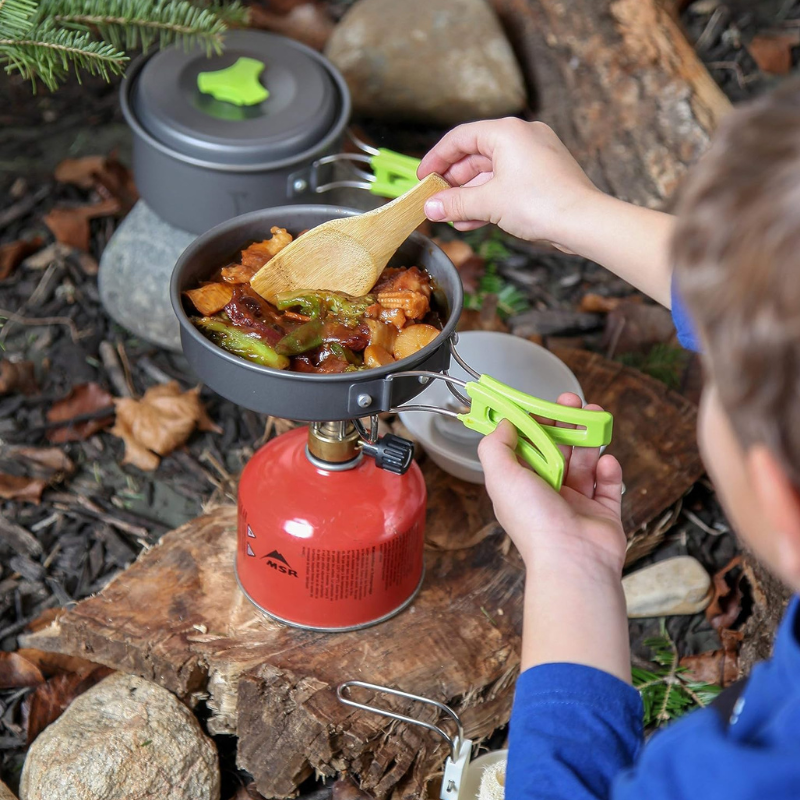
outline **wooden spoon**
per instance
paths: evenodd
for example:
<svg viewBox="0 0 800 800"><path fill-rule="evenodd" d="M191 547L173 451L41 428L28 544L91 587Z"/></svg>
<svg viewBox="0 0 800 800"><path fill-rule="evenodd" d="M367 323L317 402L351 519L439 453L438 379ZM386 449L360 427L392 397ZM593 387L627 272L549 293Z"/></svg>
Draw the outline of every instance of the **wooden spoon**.
<svg viewBox="0 0 800 800"><path fill-rule="evenodd" d="M406 193L380 208L360 215L328 221L305 233L271 258L251 279L251 287L270 302L281 292L303 290L335 290L362 297L372 288L395 251L425 218L424 204L429 197L451 186L440 175L433 173Z"/></svg>

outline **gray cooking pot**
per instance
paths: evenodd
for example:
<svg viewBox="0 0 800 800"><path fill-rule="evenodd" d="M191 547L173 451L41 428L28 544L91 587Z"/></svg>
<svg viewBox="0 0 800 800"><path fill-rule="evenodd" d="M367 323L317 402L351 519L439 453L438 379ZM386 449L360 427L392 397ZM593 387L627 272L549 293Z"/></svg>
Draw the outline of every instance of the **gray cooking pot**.
<svg viewBox="0 0 800 800"><path fill-rule="evenodd" d="M277 370L252 363L225 351L203 336L190 322L182 297L184 291L194 288L251 241L269 237L271 226L282 226L295 233L333 219L359 213L355 210L323 205L296 205L260 210L225 221L198 238L183 252L173 271L170 290L172 305L179 322L183 351L190 364L201 380L223 397L252 410L298 421L329 421L359 418L389 410L413 398L425 388L418 378L396 375L408 370L444 371L450 364L450 340L454 332L463 305L463 290L458 272L445 254L429 239L416 232L401 246L390 265L415 265L426 268L446 299L447 309L442 309L446 322L440 336L417 353L394 364L355 373L320 375Z"/></svg>
<svg viewBox="0 0 800 800"><path fill-rule="evenodd" d="M339 151L351 111L350 93L342 76L330 62L315 51L291 39L262 31L242 30L227 33L223 53L209 57L200 46L187 51L177 45L138 59L130 66L121 87L121 109L133 133L133 170L140 196L166 223L198 235L223 221L246 212L290 202L305 202L314 195L317 159ZM261 65L258 74L243 82L245 88L260 87L262 97L242 94L232 100L222 87L201 90L198 76L227 69L242 61Z"/></svg>

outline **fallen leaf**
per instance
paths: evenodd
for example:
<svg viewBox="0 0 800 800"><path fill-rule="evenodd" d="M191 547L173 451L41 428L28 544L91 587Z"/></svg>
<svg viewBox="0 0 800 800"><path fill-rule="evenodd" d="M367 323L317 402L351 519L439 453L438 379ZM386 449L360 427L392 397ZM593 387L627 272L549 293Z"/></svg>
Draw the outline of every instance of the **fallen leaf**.
<svg viewBox="0 0 800 800"><path fill-rule="evenodd" d="M687 670L682 675L688 679L704 683L725 687L737 680L739 676L738 649L743 637L741 632L725 630L720 633L723 645L721 649L705 652L697 655L685 656L680 659L680 666Z"/></svg>
<svg viewBox="0 0 800 800"><path fill-rule="evenodd" d="M755 36L747 46L748 51L760 70L766 73L774 75L785 75L792 69L792 58L791 49L798 44L797 38L788 35L778 34L763 34Z"/></svg>
<svg viewBox="0 0 800 800"><path fill-rule="evenodd" d="M741 587L741 571L729 582L728 575L732 570L741 565L742 559L738 554L713 576L712 583L713 594L712 599L705 612L707 621L719 632L730 628L735 622L741 612L741 602L743 595Z"/></svg>
<svg viewBox="0 0 800 800"><path fill-rule="evenodd" d="M47 487L47 480L22 476L18 476L0 473L0 498L34 503L39 504L43 490Z"/></svg>
<svg viewBox="0 0 800 800"><path fill-rule="evenodd" d="M104 169L106 161L104 156L95 155L74 159L66 159L60 162L54 172L54 177L58 182L73 184L85 189L92 189L96 182L96 175Z"/></svg>
<svg viewBox="0 0 800 800"><path fill-rule="evenodd" d="M87 674L102 665L97 664L81 657L66 655L61 653L49 652L33 648L20 648L17 653L39 669L44 677L48 678L61 673L79 673Z"/></svg>
<svg viewBox="0 0 800 800"><path fill-rule="evenodd" d="M593 293L587 293L581 299L579 307L580 311L586 313L609 313L618 307L624 298L612 297L607 297Z"/></svg>
<svg viewBox="0 0 800 800"><path fill-rule="evenodd" d="M434 237L434 241L450 260L457 269L469 259L476 255L474 249L465 241L461 239L454 239L450 241L444 241Z"/></svg>
<svg viewBox="0 0 800 800"><path fill-rule="evenodd" d="M485 260L478 255L474 255L462 263L458 269L462 284L466 293L475 293L478 289L479 282L485 273Z"/></svg>
<svg viewBox="0 0 800 800"><path fill-rule="evenodd" d="M249 6L249 26L268 30L297 40L319 51L323 50L334 28L334 23L324 7L316 3L305 1L290 8L284 13L276 13L255 5Z"/></svg>
<svg viewBox="0 0 800 800"><path fill-rule="evenodd" d="M115 198L110 198L94 204L65 208L54 208L43 220L58 242L85 251L89 250L90 238L90 220L97 217L114 215L121 211L121 203Z"/></svg>
<svg viewBox="0 0 800 800"><path fill-rule="evenodd" d="M33 467L34 475L48 480L70 474L74 471L75 465L66 453L56 447L43 448L39 447L15 447L9 450L9 455L14 459L21 462L29 467Z"/></svg>
<svg viewBox="0 0 800 800"><path fill-rule="evenodd" d="M104 389L96 383L89 383L75 386L67 396L53 405L47 414L48 423L69 420L75 417L93 413L109 408L109 415L52 429L47 432L47 439L54 443L83 440L112 424L114 420L113 407L114 398Z"/></svg>
<svg viewBox="0 0 800 800"><path fill-rule="evenodd" d="M102 665L87 673L82 672L58 674L36 688L23 704L23 718L27 731L27 742L29 746L43 730L60 716L74 699L115 671Z"/></svg>
<svg viewBox="0 0 800 800"><path fill-rule="evenodd" d="M671 341L675 335L675 329L670 312L660 305L646 304L628 299L624 299L607 315L603 341L603 346L614 354L629 353L643 353L649 351L653 345Z"/></svg>
<svg viewBox="0 0 800 800"><path fill-rule="evenodd" d="M36 394L39 390L35 377L34 364L29 361L12 362L3 359L0 363L0 395L18 392L27 395Z"/></svg>
<svg viewBox="0 0 800 800"><path fill-rule="evenodd" d="M4 280L9 277L16 268L26 257L39 250L43 242L42 237L35 237L34 239L28 240L20 240L0 245L0 281Z"/></svg>
<svg viewBox="0 0 800 800"><path fill-rule="evenodd" d="M199 387L182 393L179 386L175 381L151 387L140 400L126 398L116 399L117 422L111 433L124 440L126 447L125 456L122 463L130 463L144 470L154 470L160 461L158 457L166 455L185 443L195 428L205 431L221 432L220 428L210 420L199 397Z"/></svg>
<svg viewBox="0 0 800 800"><path fill-rule="evenodd" d="M44 683L45 679L39 668L29 660L20 654L12 652L0 652L0 689L13 689L37 686Z"/></svg>

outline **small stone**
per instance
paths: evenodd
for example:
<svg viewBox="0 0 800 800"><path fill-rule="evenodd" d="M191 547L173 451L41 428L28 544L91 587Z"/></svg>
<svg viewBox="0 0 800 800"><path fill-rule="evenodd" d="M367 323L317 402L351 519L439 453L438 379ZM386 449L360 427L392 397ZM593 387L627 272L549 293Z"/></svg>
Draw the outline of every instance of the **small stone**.
<svg viewBox="0 0 800 800"><path fill-rule="evenodd" d="M350 88L356 112L379 118L410 120L446 126L470 120L497 117L521 111L526 102L524 80L509 43L496 16L485 0L358 0L334 30L325 52L343 74Z"/></svg>
<svg viewBox="0 0 800 800"><path fill-rule="evenodd" d="M23 768L20 786L20 800L125 800L148 797L176 800L220 800L220 771L215 745L203 732L192 712L167 690L136 676L116 672L73 701L64 714L41 733L31 746Z"/></svg>
<svg viewBox="0 0 800 800"><path fill-rule="evenodd" d="M622 581L629 618L639 618L678 615L689 615L697 613L705 609L711 600L711 578L701 564L695 559L689 556L679 556L655 563L624 577Z"/></svg>
<svg viewBox="0 0 800 800"><path fill-rule="evenodd" d="M173 268L185 248L196 238L194 234L173 227L156 215L141 199L122 222L104 250L100 259L98 280L101 300L106 310L116 322L136 336L164 348L179 352L181 348L178 322L171 305L169 287Z"/></svg>

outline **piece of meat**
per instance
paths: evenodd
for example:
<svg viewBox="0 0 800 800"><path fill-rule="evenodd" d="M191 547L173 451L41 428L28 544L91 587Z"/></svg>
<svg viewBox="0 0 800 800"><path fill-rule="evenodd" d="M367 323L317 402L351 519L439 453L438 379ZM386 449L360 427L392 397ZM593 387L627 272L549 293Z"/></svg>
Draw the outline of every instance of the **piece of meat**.
<svg viewBox="0 0 800 800"><path fill-rule="evenodd" d="M350 328L338 322L331 320L326 320L323 326L322 337L324 342L335 342L356 352L364 350L370 341L370 331L366 324L361 324L354 328Z"/></svg>
<svg viewBox="0 0 800 800"><path fill-rule="evenodd" d="M285 229L273 226L271 229L272 237L252 244L241 253L241 262L243 266L254 268L256 272L271 258L286 246L292 241L292 236Z"/></svg>
<svg viewBox="0 0 800 800"><path fill-rule="evenodd" d="M427 273L416 266L405 268L385 268L372 290L373 295L385 292L409 291L423 294L426 298L430 298L432 290L430 277Z"/></svg>
<svg viewBox="0 0 800 800"><path fill-rule="evenodd" d="M247 286L241 285L236 285L233 290L233 296L230 302L226 305L225 310L234 326L247 329L258 333L268 344L273 345L282 338L288 331L282 322L279 312Z"/></svg>
<svg viewBox="0 0 800 800"><path fill-rule="evenodd" d="M235 284L249 284L252 277L256 274L257 268L253 266L246 266L242 264L232 264L221 269L221 274L222 280L228 283Z"/></svg>

